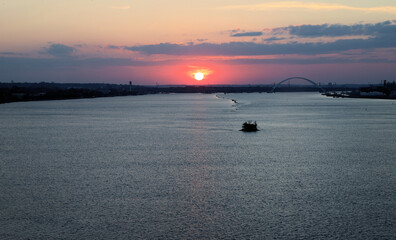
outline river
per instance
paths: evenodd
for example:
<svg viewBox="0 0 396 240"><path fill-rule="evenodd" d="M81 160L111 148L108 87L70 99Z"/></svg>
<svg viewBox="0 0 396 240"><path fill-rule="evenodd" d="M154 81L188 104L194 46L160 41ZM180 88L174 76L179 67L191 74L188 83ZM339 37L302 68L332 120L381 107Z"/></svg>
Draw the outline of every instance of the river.
<svg viewBox="0 0 396 240"><path fill-rule="evenodd" d="M123 97L0 104L0 239L392 239L396 233L396 102L387 100L326 98L317 93L241 94L164 94ZM249 133L239 131L243 122L249 120L256 121L261 131Z"/></svg>

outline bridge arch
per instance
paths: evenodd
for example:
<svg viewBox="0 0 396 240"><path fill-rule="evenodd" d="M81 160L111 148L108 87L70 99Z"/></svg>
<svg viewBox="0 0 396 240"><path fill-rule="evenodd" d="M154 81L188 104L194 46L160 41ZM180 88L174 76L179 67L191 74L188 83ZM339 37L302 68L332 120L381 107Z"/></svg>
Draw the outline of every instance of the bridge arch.
<svg viewBox="0 0 396 240"><path fill-rule="evenodd" d="M324 92L326 91L315 82L309 79L302 77L291 77L286 79L285 79L276 84L271 90L270 92L272 93L275 92L276 88L278 88L281 84L285 82L293 79L297 79L304 80L312 84L317 87L318 87L320 92Z"/></svg>

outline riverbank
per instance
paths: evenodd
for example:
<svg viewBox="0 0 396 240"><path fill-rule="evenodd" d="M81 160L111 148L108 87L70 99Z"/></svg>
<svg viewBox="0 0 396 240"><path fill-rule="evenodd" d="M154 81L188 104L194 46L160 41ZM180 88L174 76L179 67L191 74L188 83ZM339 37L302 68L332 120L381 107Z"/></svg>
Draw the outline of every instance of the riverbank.
<svg viewBox="0 0 396 240"><path fill-rule="evenodd" d="M381 99L396 100L396 95L390 95L388 96L383 94L377 93L379 94L363 94L359 92L328 92L321 94L328 97L339 98L358 98L377 99Z"/></svg>
<svg viewBox="0 0 396 240"><path fill-rule="evenodd" d="M206 94L217 93L239 93L268 92L272 89L273 85L232 85L186 86L147 86L115 84L100 84L95 83L85 84L76 84L50 83L43 82L39 83L0 83L0 103L4 103L24 101L58 100L69 99L92 98L137 95L173 93L202 93ZM282 87L277 89L277 92L314 92L319 90L314 86L303 86ZM342 91L351 91L360 88L356 85L341 85L336 88L324 88L325 90Z"/></svg>
<svg viewBox="0 0 396 240"><path fill-rule="evenodd" d="M365 87L360 87L359 90L345 91L338 92L336 91L326 91L323 95L330 97L337 98L361 98L382 99L386 99L395 100L396 98L396 85L395 81L391 82L386 82L388 81L384 80L382 85L373 85Z"/></svg>

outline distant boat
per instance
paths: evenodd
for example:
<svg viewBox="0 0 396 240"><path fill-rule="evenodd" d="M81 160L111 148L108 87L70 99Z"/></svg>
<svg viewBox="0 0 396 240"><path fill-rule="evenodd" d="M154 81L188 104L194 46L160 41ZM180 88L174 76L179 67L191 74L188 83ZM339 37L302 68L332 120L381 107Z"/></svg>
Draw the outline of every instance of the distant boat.
<svg viewBox="0 0 396 240"><path fill-rule="evenodd" d="M255 120L255 122L249 121L242 123L242 129L239 131L250 132L255 132L260 130L257 128L257 124Z"/></svg>

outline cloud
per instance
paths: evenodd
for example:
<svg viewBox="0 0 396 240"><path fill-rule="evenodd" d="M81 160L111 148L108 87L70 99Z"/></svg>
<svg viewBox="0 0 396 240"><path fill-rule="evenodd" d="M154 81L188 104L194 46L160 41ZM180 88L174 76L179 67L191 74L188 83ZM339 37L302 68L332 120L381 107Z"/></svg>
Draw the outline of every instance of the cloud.
<svg viewBox="0 0 396 240"><path fill-rule="evenodd" d="M122 47L126 50L134 51L149 55L158 54L184 56L253 56L264 55L295 54L310 55L332 53L337 53L350 50L363 49L388 48L396 47L396 26L393 21L380 22L382 23L372 24L340 25L331 25L327 24L319 25L310 25L292 26L272 29L268 34L274 33L275 36L263 39L264 43L255 43L254 41L246 42L208 43L208 42L193 44L194 43L185 44L163 43L149 45L131 46ZM292 35L290 39L297 37L313 38L316 37L338 37L354 35L363 35L363 38L354 39L344 38L338 39L332 42L305 42L301 42L272 43L271 41L283 40L285 37L277 37L282 30L286 34Z"/></svg>
<svg viewBox="0 0 396 240"><path fill-rule="evenodd" d="M264 35L263 34L262 32L242 32L240 33L235 33L231 34L231 37L252 37Z"/></svg>
<svg viewBox="0 0 396 240"><path fill-rule="evenodd" d="M51 55L55 57L68 57L72 56L72 54L76 52L76 48L61 44L52 44L48 47L44 47L44 49L43 53L45 53Z"/></svg>
<svg viewBox="0 0 396 240"><path fill-rule="evenodd" d="M80 48L86 47L88 45L86 44L76 44L73 46Z"/></svg>
<svg viewBox="0 0 396 240"><path fill-rule="evenodd" d="M25 54L14 52L0 52L0 55L17 56L22 56Z"/></svg>
<svg viewBox="0 0 396 240"><path fill-rule="evenodd" d="M288 38L285 38L281 37L283 38L275 37L272 37L268 38L262 39L263 41L272 42L270 41L275 41L284 40Z"/></svg>
<svg viewBox="0 0 396 240"><path fill-rule="evenodd" d="M121 47L113 45L109 45L105 48L107 49L111 49L113 50L117 49L121 49Z"/></svg>
<svg viewBox="0 0 396 240"><path fill-rule="evenodd" d="M231 34L237 33L241 31L241 29L237 28L238 29L233 29L229 31Z"/></svg>
<svg viewBox="0 0 396 240"><path fill-rule="evenodd" d="M126 50L135 51L149 55L156 54L187 56L252 56L267 55L290 54L312 55L330 53L335 53L348 50L359 49L387 48L396 47L396 41L392 38L379 38L377 39L345 39L327 43L299 43L295 42L282 44L269 44L250 42L232 42L215 44L217 43L205 43L192 45L188 45L165 43L150 45L135 46L125 47Z"/></svg>
<svg viewBox="0 0 396 240"><path fill-rule="evenodd" d="M396 60L389 59L383 58L364 58L350 59L346 58L324 57L314 57L310 58L281 58L261 59L257 59L245 58L239 59L221 60L221 63L236 65L241 65L264 64L284 64L301 65L324 64L329 64L364 63L396 63Z"/></svg>
<svg viewBox="0 0 396 240"><path fill-rule="evenodd" d="M300 37L308 37L312 38L317 37L329 37L352 36L360 36L358 35L374 36L392 34L396 34L396 26L393 21L387 21L374 24L360 24L348 25L334 24L312 25L307 25L293 26L277 28L271 30L272 33L287 32L292 35Z"/></svg>
<svg viewBox="0 0 396 240"><path fill-rule="evenodd" d="M317 3L311 2L311 3L296 1L284 1L282 2L272 2L260 4L244 5L234 5L221 7L221 9L228 10L235 10L258 11L271 11L275 9L284 10L291 10L295 9L302 10L328 11L343 10L357 11L370 12L376 12L389 13L396 14L396 6L390 6L368 7L357 7L340 4L326 3Z"/></svg>

